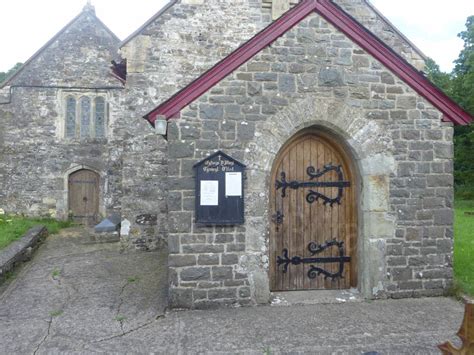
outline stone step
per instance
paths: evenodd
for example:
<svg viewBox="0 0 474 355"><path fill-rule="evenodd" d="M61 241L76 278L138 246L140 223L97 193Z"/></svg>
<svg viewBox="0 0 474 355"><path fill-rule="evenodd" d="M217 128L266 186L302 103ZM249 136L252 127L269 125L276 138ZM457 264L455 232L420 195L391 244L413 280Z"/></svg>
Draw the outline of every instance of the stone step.
<svg viewBox="0 0 474 355"><path fill-rule="evenodd" d="M85 244L107 243L113 243L120 242L120 234L117 232L113 232L109 233L99 233L89 234L89 237Z"/></svg>

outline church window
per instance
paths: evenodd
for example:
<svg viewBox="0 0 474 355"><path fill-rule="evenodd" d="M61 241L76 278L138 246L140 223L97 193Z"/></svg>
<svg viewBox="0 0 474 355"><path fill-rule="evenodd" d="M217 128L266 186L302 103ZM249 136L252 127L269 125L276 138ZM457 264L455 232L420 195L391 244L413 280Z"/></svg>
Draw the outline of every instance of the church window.
<svg viewBox="0 0 474 355"><path fill-rule="evenodd" d="M87 97L82 97L81 100L80 105L81 105L80 109L81 113L80 136L81 138L85 138L90 137L90 125L91 107L91 103L89 98Z"/></svg>
<svg viewBox="0 0 474 355"><path fill-rule="evenodd" d="M95 133L95 137L99 138L100 137L104 137L105 135L105 126L104 128L105 120L105 101L103 97L97 97L95 100Z"/></svg>
<svg viewBox="0 0 474 355"><path fill-rule="evenodd" d="M68 96L66 102L66 137L69 138L74 138L76 134L76 101L74 97L70 96Z"/></svg>
<svg viewBox="0 0 474 355"><path fill-rule="evenodd" d="M107 104L104 96L96 95L86 95L79 93L75 94L73 93L66 96L65 101L64 137L68 139L106 138L107 114Z"/></svg>

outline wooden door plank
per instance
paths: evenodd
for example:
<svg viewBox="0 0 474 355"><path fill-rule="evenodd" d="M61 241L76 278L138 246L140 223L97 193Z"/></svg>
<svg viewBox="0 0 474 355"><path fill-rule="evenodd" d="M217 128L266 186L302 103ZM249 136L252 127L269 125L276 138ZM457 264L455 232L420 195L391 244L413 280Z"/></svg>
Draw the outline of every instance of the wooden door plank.
<svg viewBox="0 0 474 355"><path fill-rule="evenodd" d="M303 211L304 215L303 220L304 225L303 228L303 248L306 252L307 245L311 242L312 233L311 204L307 203L305 199L305 195L303 193ZM303 147L303 176L307 177L306 171L307 167L311 166L311 159L312 139L305 139ZM305 264L303 268L303 289L311 289L311 281L307 275L311 265Z"/></svg>
<svg viewBox="0 0 474 355"><path fill-rule="evenodd" d="M349 200L347 198L347 189L344 190L341 202L341 206L339 218L339 232L341 236L344 236L344 240L345 244L344 245L346 251L346 255L350 255L349 251L350 249L350 234L348 233L347 226L348 222L346 218L347 218L347 209ZM350 273L350 263L346 263L344 266L344 272L343 276L344 276L342 288L346 289L350 287L349 283L350 281L349 277ZM346 173L346 167L344 164L343 169L343 173L346 180L348 177Z"/></svg>
<svg viewBox="0 0 474 355"><path fill-rule="evenodd" d="M304 206L306 203L304 199L305 192L304 189L298 189L296 197L296 227L297 233L294 237L296 242L297 253L302 257L305 257L307 253L304 246L304 237L305 233L304 226ZM297 175L296 177L298 181L305 181L304 149L304 144L307 139L303 139L296 147L296 171ZM297 273L296 278L297 289L304 289L304 264L300 264L296 270Z"/></svg>
<svg viewBox="0 0 474 355"><path fill-rule="evenodd" d="M310 242L317 241L317 236L319 232L319 209L317 203L310 204L311 212L311 235ZM319 145L316 139L311 139L311 165L317 170L319 163ZM319 283L317 279L310 279L310 289L316 289L319 287Z"/></svg>
<svg viewBox="0 0 474 355"><path fill-rule="evenodd" d="M352 204L356 202L352 197L352 191L354 183L355 182L353 177L350 173L349 167L346 163L346 175L348 180L350 181L351 185L345 192L345 196L344 200L345 206L345 228L344 230L347 236L348 245L347 246L347 255L351 256L351 260L348 270L346 274L347 279L346 283L346 287L349 288L351 287L352 273L354 263L354 259L355 255L353 255L352 250L353 250L351 228L352 218L352 214L351 210Z"/></svg>
<svg viewBox="0 0 474 355"><path fill-rule="evenodd" d="M317 207L317 232L315 236L314 235L314 240L317 244L321 244L323 242L325 230L325 222L324 224L325 219L324 206L319 202L321 201L317 201L312 204ZM318 138L316 142L318 149L317 169L322 169L324 165L325 161L325 147ZM316 277L316 285L317 289L325 289L324 279L320 277ZM322 256L327 256L327 252L325 251L319 254Z"/></svg>
<svg viewBox="0 0 474 355"><path fill-rule="evenodd" d="M350 287L357 287L358 279L358 239L357 208L356 204L357 198L357 190L356 181L353 174L351 174L351 186L349 190L350 203L348 204L350 219L349 228L350 250L349 250L351 257L350 282Z"/></svg>
<svg viewBox="0 0 474 355"><path fill-rule="evenodd" d="M284 215L286 216L285 220L283 224L284 230L281 246L279 249L280 256L284 248L290 251L290 247L289 238L291 231L291 219L289 205L289 198L288 194L283 200L284 211ZM283 273L280 269L279 273L282 277L282 290L290 290L290 272L291 268L289 267L287 272ZM289 154L285 156L283 165L282 166L282 171L287 173L289 169Z"/></svg>
<svg viewBox="0 0 474 355"><path fill-rule="evenodd" d="M291 219L289 220L290 226L289 230L289 234L290 256L294 256L297 255L299 247L297 243L297 202L298 190L289 189L289 207ZM288 181L292 181L297 179L297 143L292 148L290 155L289 168L287 172L289 177ZM290 268L290 290L297 290L297 276L301 265L292 265Z"/></svg>

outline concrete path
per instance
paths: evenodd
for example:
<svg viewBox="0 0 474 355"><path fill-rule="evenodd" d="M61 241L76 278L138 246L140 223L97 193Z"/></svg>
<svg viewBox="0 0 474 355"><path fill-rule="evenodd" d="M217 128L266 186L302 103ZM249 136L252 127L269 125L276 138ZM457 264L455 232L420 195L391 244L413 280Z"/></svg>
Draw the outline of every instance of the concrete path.
<svg viewBox="0 0 474 355"><path fill-rule="evenodd" d="M211 311L175 311L164 314L166 276L164 267L166 256L161 253L128 252L121 255L118 244L84 244L85 239L78 230L70 230L47 240L35 257L0 297L0 354L108 353L219 354L225 353L258 354L300 353L315 354L361 354L370 352L384 354L439 354L436 345L454 337L462 321L463 307L458 302L445 298L416 299L293 306L268 306L226 309Z"/></svg>
<svg viewBox="0 0 474 355"><path fill-rule="evenodd" d="M38 250L32 261L28 262L0 297L0 354L26 354L83 349L86 345L96 341L122 335L148 324L164 314L166 303L166 255L162 252L144 252L132 251L125 253L121 251L119 243L99 244L90 242L89 234L81 228L64 230L61 234L48 237L45 243Z"/></svg>

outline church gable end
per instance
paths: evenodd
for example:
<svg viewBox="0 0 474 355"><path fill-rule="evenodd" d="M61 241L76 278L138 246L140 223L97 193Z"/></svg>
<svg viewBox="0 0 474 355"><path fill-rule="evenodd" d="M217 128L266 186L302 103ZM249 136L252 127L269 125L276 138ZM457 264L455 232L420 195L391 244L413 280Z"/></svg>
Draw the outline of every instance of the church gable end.
<svg viewBox="0 0 474 355"><path fill-rule="evenodd" d="M93 6L87 5L82 12L59 32L24 64L17 73L5 82L3 86L56 86L79 87L96 87L117 86L121 84L110 72L111 60L118 57L117 52L119 40L96 16Z"/></svg>
<svg viewBox="0 0 474 355"><path fill-rule="evenodd" d="M337 191L321 188L313 191L321 200L308 198L299 182L315 182L306 175L326 171L320 182L330 180L330 172L339 163L335 151L347 154L346 187L354 187L350 208L357 210L350 219L341 219L341 228L346 231L347 258L351 258L350 281L366 298L442 295L452 282L452 269L450 265L452 238L452 124L442 122L441 116L451 114L467 123L472 118L455 107L447 108L429 103L428 98L416 92L417 83L425 90L437 90L412 67L351 19L347 20L339 10L322 15L311 10L296 21L298 12L316 2L306 1L296 7L189 86L161 105L149 116L158 119L168 118L168 157L172 162L169 177L168 194L178 201L168 210L170 257L170 303L176 307L207 308L222 304L268 303L271 290L298 289L298 284L307 285L309 276L322 277L300 271L292 285L291 278L298 266L288 266L290 280L287 285L277 258L294 257L296 249L281 242L272 244L269 238L279 233L278 215L283 218L282 233L295 242L303 237L285 226L290 204L297 195L302 218L308 218L308 204L312 204L311 211L321 207L326 214L348 213L323 202L338 197ZM192 167L194 163L220 149L246 165L244 226L205 226L196 224L194 198L196 190ZM309 288L347 288L341 280L327 281L318 278ZM278 164L277 157L296 140L307 135L311 141L301 143ZM286 20L291 20L286 31L272 38L269 34ZM401 68L412 71L416 81L404 82ZM300 249L301 256L309 242L316 240L317 235L304 235L305 244ZM348 200L348 189L339 194L343 206ZM296 182L283 193L280 187L285 182ZM327 139L335 147L332 151L322 147ZM338 237L341 233L334 232L321 242ZM432 258L418 257L429 251L437 257ZM276 205L271 205L271 196L278 196ZM386 50L387 64L379 53ZM391 60L399 66L388 66ZM344 28L351 24L359 28Z"/></svg>
<svg viewBox="0 0 474 355"><path fill-rule="evenodd" d="M317 13L372 56L379 61L413 89L443 112L444 118L456 124L466 125L473 119L451 99L435 86L416 69L383 42L330 0L315 1L311 0L305 0L267 27L262 31L185 88L144 116L152 125L158 116L164 116L168 118L176 116L182 108L189 104L237 68L273 42L313 12Z"/></svg>

